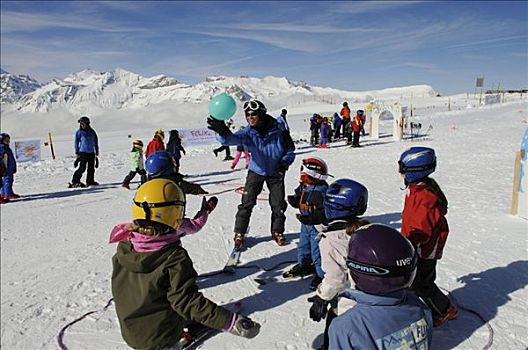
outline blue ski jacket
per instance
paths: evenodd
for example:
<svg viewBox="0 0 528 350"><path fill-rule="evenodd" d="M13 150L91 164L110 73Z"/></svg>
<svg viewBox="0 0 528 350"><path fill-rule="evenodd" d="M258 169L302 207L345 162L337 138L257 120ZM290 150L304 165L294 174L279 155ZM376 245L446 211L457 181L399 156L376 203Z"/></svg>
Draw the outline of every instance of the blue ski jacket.
<svg viewBox="0 0 528 350"><path fill-rule="evenodd" d="M377 295L367 294L358 290L348 289L340 295L354 300L358 303L343 314L333 320L329 329L329 350L364 349L377 349L392 350L404 348L418 350L427 350L431 345L433 325L431 312L427 306L413 293L407 290L402 290L384 295Z"/></svg>
<svg viewBox="0 0 528 350"><path fill-rule="evenodd" d="M295 158L295 146L288 131L285 129L284 124L278 123L273 117L266 115L268 128L261 133L249 125L236 132L225 137L217 135L217 139L223 146L235 146L242 145L246 146L251 154L251 158L249 166L249 170L254 172L262 176L278 176L279 171L278 166L281 161L289 166L292 164Z"/></svg>
<svg viewBox="0 0 528 350"><path fill-rule="evenodd" d="M96 132L91 128L84 129L79 128L76 133L74 143L75 154L81 153L94 153L98 155L99 152L98 139Z"/></svg>
<svg viewBox="0 0 528 350"><path fill-rule="evenodd" d="M0 143L0 161L3 161L5 155L7 154L6 175L12 175L16 173L17 171L17 167L16 160L12 151L9 145L3 144L5 143Z"/></svg>

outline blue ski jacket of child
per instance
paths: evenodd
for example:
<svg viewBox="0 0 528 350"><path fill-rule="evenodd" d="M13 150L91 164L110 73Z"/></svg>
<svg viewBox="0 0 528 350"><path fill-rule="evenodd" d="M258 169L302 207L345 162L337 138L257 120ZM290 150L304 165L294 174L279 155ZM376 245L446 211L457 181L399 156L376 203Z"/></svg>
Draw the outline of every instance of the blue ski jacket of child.
<svg viewBox="0 0 528 350"><path fill-rule="evenodd" d="M356 305L332 321L329 331L329 350L364 349L375 349L394 350L402 348L420 350L430 348L433 328L431 312L428 307L411 292L406 289L383 295L367 294L358 290L347 289L341 296L357 301Z"/></svg>
<svg viewBox="0 0 528 350"><path fill-rule="evenodd" d="M295 146L288 131L285 129L284 124L279 123L272 117L266 114L266 122L269 127L262 133L253 128L249 125L236 132L225 137L217 135L217 139L223 146L235 146L242 145L246 146L251 154L251 158L249 166L249 170L261 176L274 176L278 175L278 166L281 161L289 166L292 164L295 158Z"/></svg>
<svg viewBox="0 0 528 350"><path fill-rule="evenodd" d="M6 175L12 175L16 173L17 169L16 160L12 151L9 145L3 144L5 143L0 143L0 161L3 161L5 155L7 154L7 156Z"/></svg>
<svg viewBox="0 0 528 350"><path fill-rule="evenodd" d="M82 153L95 153L97 156L99 152L98 139L96 132L91 128L83 129L79 128L75 135L75 139L74 144L75 154Z"/></svg>

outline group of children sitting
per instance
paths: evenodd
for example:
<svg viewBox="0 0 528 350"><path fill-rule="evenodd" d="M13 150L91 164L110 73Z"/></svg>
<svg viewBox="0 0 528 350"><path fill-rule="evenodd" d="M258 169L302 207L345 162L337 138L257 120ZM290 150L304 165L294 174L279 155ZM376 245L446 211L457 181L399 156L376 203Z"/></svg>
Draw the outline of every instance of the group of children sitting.
<svg viewBox="0 0 528 350"><path fill-rule="evenodd" d="M402 217L401 233L388 226L372 223L362 217L368 207L368 189L353 179L340 179L329 185L326 181L329 175L326 163L321 158L311 157L303 160L299 185L288 199L291 206L300 209L297 218L301 223L297 265L284 273L284 277L315 275L310 287L315 291L308 314L316 322L326 317L324 349L396 348L405 343L411 349L430 348L433 327L438 327L457 316L457 308L435 283L436 263L441 257L449 230L445 216L447 212L447 199L436 182L428 176L436 169L436 156L433 149L425 147L411 147L402 154L398 163L407 191ZM200 211L191 219L185 217L185 193L172 178L174 171L163 167L171 164L168 160L152 162L147 161L147 171L155 176L137 189L132 206L132 223L117 225L111 233L110 242L120 242L113 260L112 290L123 337L130 347L145 349L177 349L183 328L193 322L248 338L257 336L261 327L256 321L217 305L202 295L196 283L197 273L179 238L201 230L217 203L216 197L203 201ZM356 300L356 306L337 316L338 296ZM351 280L356 288L350 290Z"/></svg>

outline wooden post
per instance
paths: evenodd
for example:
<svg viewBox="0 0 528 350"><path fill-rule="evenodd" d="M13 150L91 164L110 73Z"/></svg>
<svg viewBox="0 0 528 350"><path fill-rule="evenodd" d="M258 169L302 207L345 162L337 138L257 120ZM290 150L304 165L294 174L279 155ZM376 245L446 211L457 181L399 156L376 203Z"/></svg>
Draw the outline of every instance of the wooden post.
<svg viewBox="0 0 528 350"><path fill-rule="evenodd" d="M56 159L54 151L52 139L51 132L48 133L49 143L52 155L52 159L54 160Z"/></svg>
<svg viewBox="0 0 528 350"><path fill-rule="evenodd" d="M519 191L518 193L520 182L520 167L521 155L521 151L517 151L516 154L514 166L514 173L513 184L512 199L511 214L513 215L517 215L518 213L519 201Z"/></svg>

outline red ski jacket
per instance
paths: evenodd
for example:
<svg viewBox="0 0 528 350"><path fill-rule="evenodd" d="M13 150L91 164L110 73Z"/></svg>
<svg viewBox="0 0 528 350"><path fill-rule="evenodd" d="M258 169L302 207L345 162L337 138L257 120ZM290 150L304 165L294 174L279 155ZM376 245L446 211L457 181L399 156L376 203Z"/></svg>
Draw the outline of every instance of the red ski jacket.
<svg viewBox="0 0 528 350"><path fill-rule="evenodd" d="M147 158L156 151L165 150L165 148L164 144L158 137L154 137L149 143L145 151L145 158Z"/></svg>
<svg viewBox="0 0 528 350"><path fill-rule="evenodd" d="M363 124L360 116L356 115L355 115L352 121L352 130L355 132L359 132L362 128Z"/></svg>
<svg viewBox="0 0 528 350"><path fill-rule="evenodd" d="M413 245L417 250L418 256L423 259L440 259L448 236L449 230L448 224L437 203L437 196L425 188L425 183L409 184L402 215L402 222L401 233L410 240Z"/></svg>

